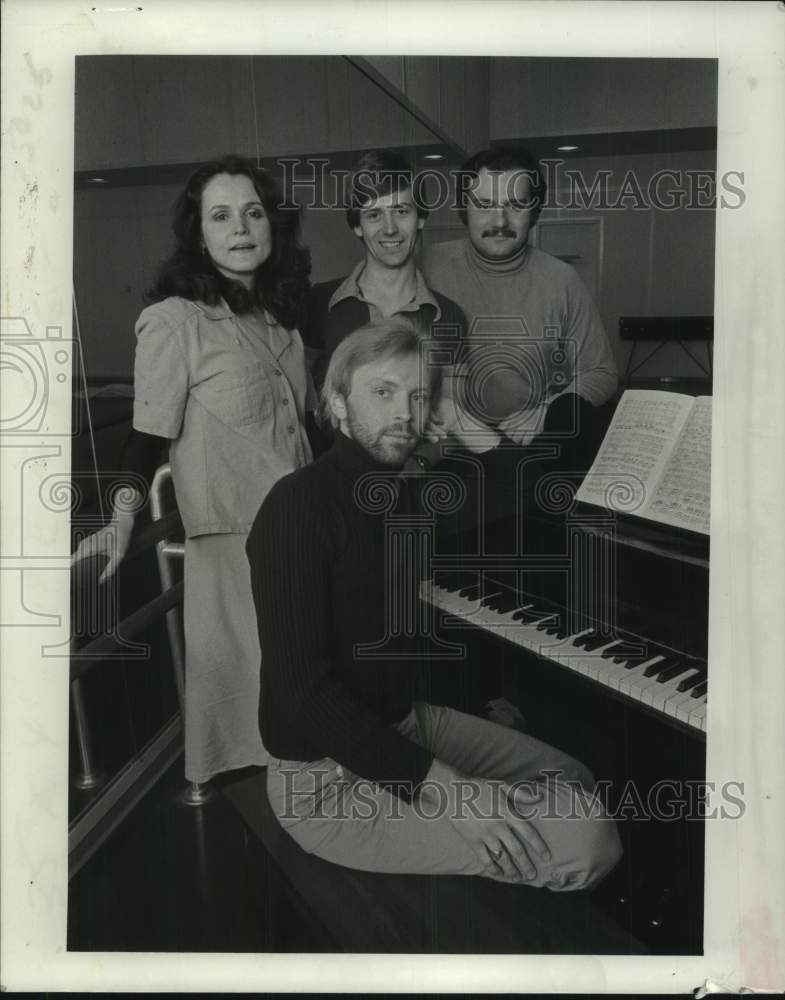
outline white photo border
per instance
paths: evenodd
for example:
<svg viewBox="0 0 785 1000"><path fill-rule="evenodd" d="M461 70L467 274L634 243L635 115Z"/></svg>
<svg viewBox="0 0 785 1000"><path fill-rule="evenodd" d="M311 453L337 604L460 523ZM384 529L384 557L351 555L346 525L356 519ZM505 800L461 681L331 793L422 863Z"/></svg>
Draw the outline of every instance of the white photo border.
<svg viewBox="0 0 785 1000"><path fill-rule="evenodd" d="M66 949L68 660L41 657L41 645L68 636L68 513L50 511L26 525L25 548L19 540L22 476L35 489L53 470L70 473L70 384L53 384L44 426L28 452L8 437L2 441L2 605L19 604L62 617L59 630L11 620L2 633L1 785L2 937L0 972L4 990L352 992L687 992L708 983L726 991L785 989L785 785L781 734L785 705L785 521L782 500L785 493L785 283L783 276L785 201L785 6L781 3L526 2L519 0L352 2L345 0L120 0L105 6L70 0L5 0L3 13L2 316L26 318L34 337L71 336L74 57L103 54L379 54L717 58L719 70L717 171L743 170L746 199L742 209L717 211L710 630L712 697L709 704L708 781L743 780L747 809L743 819L709 822L703 957L473 956L220 955L69 953Z"/></svg>

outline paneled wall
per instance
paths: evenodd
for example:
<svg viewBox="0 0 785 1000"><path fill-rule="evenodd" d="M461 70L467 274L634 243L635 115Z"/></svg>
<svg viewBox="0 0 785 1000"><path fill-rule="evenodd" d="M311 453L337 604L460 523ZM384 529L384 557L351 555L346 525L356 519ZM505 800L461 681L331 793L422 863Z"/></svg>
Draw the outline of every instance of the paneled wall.
<svg viewBox="0 0 785 1000"><path fill-rule="evenodd" d="M717 125L717 69L715 60L645 59L496 58L490 61L490 83L489 130L492 141L519 137L707 127Z"/></svg>
<svg viewBox="0 0 785 1000"><path fill-rule="evenodd" d="M418 57L396 56L388 57L370 56L367 60L391 82L433 122L449 134L456 143L469 153L489 145L489 118L488 113L491 58L485 57Z"/></svg>
<svg viewBox="0 0 785 1000"><path fill-rule="evenodd" d="M358 69L341 57L121 57L78 59L77 70L76 168L91 172L197 162L231 150L262 157L322 155L345 167L356 150L377 146L404 146L412 151L437 145L439 139ZM708 61L648 60L598 60L372 57L368 61L460 145L472 151L494 139L566 133L704 127L716 124L715 64ZM167 183L129 183L127 177L120 186L80 188L75 198L75 281L87 370L91 375L130 376L133 359L133 326L158 263L169 248L171 206L180 186ZM598 304L614 343L620 315L696 315L713 313L714 212L684 207L672 211L627 207L546 210L542 219L598 219L601 244L597 289ZM303 236L312 253L314 281L345 274L359 258L359 247L340 210L312 209L304 213ZM632 170L644 192L656 170L713 170L713 152L678 152L574 159L567 165L591 181L599 170L610 171L609 192ZM432 213L423 236L423 244L465 235L456 213L445 207ZM661 356L663 370L684 373L685 357ZM629 345L615 343L622 365Z"/></svg>
<svg viewBox="0 0 785 1000"><path fill-rule="evenodd" d="M77 59L75 165L77 171L202 161L229 151L260 157L334 152L380 146L434 144L435 136L346 60L339 57L193 57L113 56Z"/></svg>

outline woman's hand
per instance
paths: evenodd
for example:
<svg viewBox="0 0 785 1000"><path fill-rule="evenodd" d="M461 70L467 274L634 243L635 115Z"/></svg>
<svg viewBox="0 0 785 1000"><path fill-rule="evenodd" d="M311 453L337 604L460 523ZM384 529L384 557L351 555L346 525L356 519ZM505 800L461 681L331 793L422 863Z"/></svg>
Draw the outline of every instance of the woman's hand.
<svg viewBox="0 0 785 1000"><path fill-rule="evenodd" d="M516 813L508 798L508 789L500 783L462 776L441 761L434 760L423 788L424 795L429 794L427 781L439 784L447 790L448 815L454 829L469 844L488 875L503 880L520 881L536 877L538 862L550 861L550 852L547 845L533 824ZM528 806L540 799L535 787L526 797ZM516 796L525 794L520 789L516 789Z"/></svg>
<svg viewBox="0 0 785 1000"><path fill-rule="evenodd" d="M133 531L135 517L134 513L123 511L115 511L111 522L96 532L83 539L72 556L71 562L72 566L84 558L100 555L108 556L108 560L97 582L103 583L111 579L118 568L128 549Z"/></svg>

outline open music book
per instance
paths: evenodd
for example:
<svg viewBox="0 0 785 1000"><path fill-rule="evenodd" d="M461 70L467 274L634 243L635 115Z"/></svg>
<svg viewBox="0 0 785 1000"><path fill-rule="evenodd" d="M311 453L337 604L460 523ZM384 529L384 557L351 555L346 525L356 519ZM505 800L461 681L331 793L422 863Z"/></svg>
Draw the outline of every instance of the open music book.
<svg viewBox="0 0 785 1000"><path fill-rule="evenodd" d="M623 395L593 464L576 495L577 500L709 535L710 508L711 396L694 397L670 392L647 390L627 390Z"/></svg>

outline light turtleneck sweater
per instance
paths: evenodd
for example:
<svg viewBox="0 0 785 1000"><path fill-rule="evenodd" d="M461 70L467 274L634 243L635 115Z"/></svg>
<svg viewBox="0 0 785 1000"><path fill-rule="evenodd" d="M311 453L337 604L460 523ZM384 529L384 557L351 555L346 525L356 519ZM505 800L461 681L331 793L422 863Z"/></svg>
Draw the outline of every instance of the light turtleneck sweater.
<svg viewBox="0 0 785 1000"><path fill-rule="evenodd" d="M615 393L618 377L616 364L599 312L583 282L571 266L527 244L515 256L502 260L492 260L482 256L468 239L436 244L428 248L421 265L428 285L453 299L466 314L471 348L469 363L475 372L512 371L522 379L520 406L523 411L566 391L574 392L596 406L606 402Z"/></svg>

